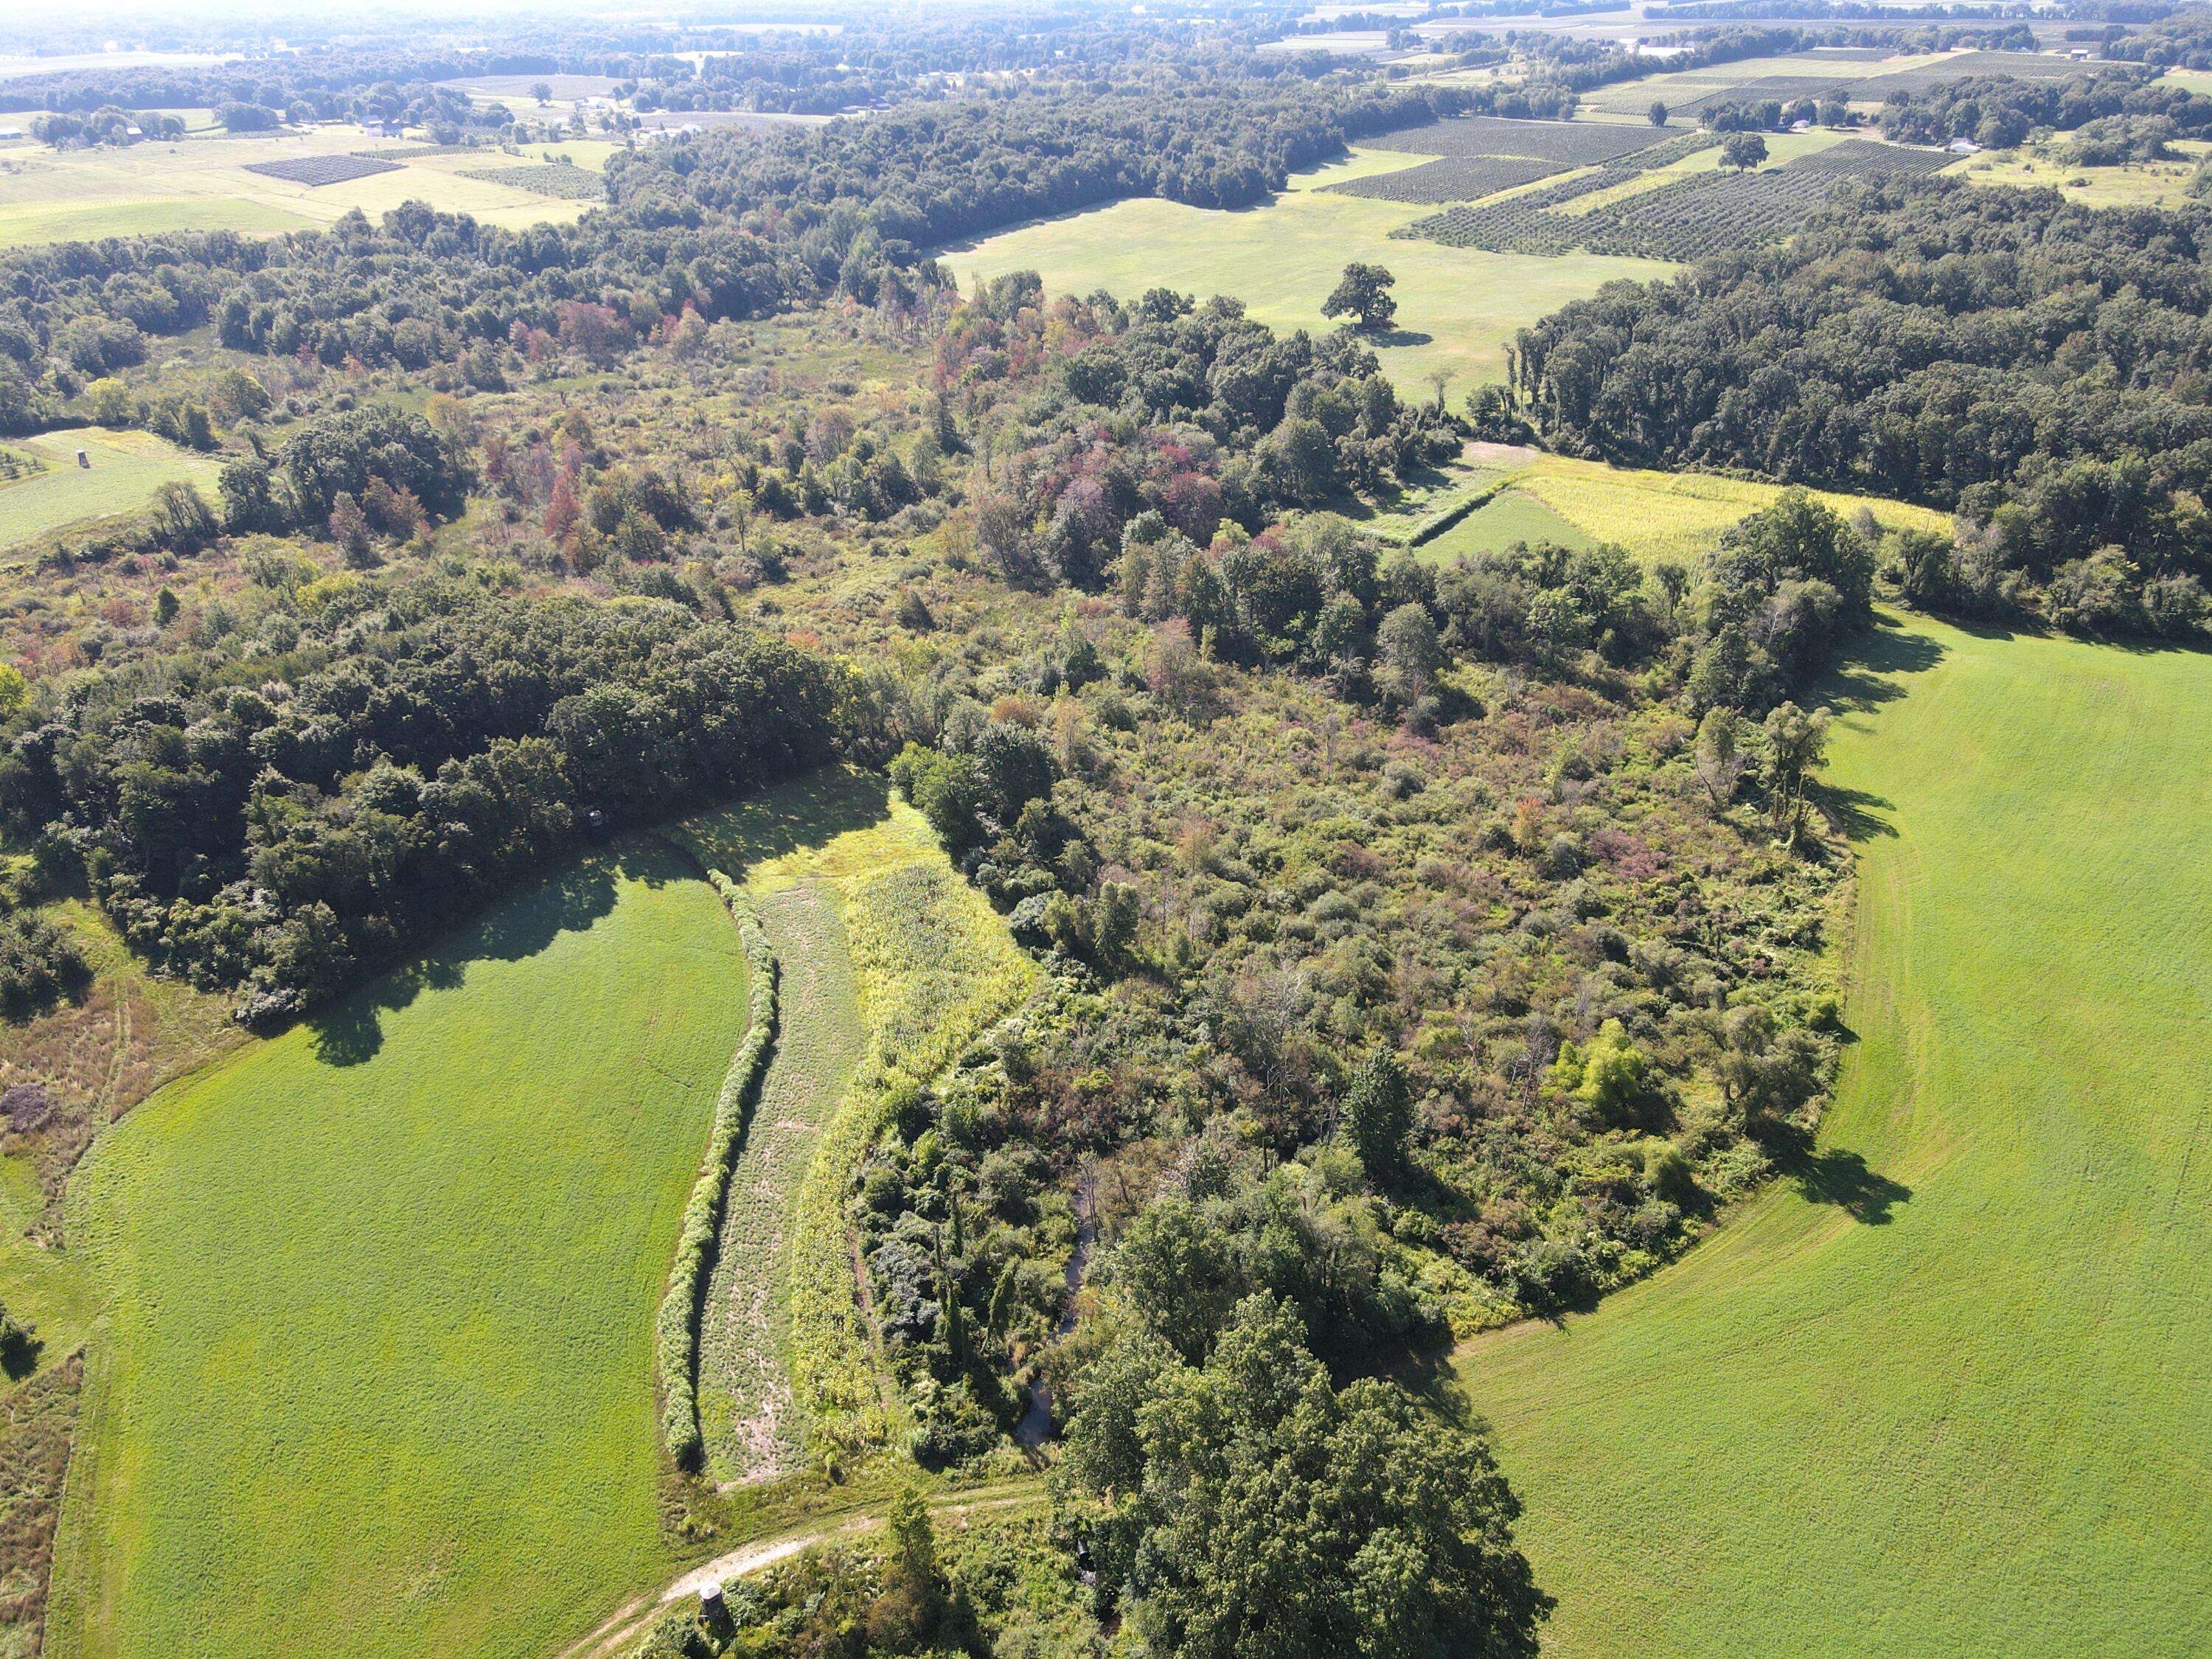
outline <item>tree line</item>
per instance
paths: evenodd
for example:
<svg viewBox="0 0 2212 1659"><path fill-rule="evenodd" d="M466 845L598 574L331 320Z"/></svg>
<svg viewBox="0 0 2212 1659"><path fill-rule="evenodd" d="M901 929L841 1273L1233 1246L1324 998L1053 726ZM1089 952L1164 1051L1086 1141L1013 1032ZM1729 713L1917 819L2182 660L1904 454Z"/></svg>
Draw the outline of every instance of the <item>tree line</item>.
<svg viewBox="0 0 2212 1659"><path fill-rule="evenodd" d="M2207 346L2208 287L2199 210L2087 210L2049 192L1994 191L1940 181L1854 185L1787 244L1658 284L1622 284L1568 307L1519 337L1514 378L1526 415L1552 443L1627 465L1742 469L1779 479L1920 501L1956 511L1963 530L1957 542L1917 547L1901 567L1911 598L1957 610L2045 604L2055 619L2084 629L2191 634L2205 621L2212 526L2203 504L2212 481L2212 413L2191 392Z"/></svg>
<svg viewBox="0 0 2212 1659"><path fill-rule="evenodd" d="M838 750L847 696L841 670L819 655L658 602L602 605L570 597L528 597L434 574L287 581L280 575L252 627L74 679L67 695L33 698L8 721L0 765L0 809L9 835L82 868L94 898L156 968L238 995L240 1018L257 1024L300 1012L388 962L592 830L651 822L695 799L726 795L825 760Z"/></svg>

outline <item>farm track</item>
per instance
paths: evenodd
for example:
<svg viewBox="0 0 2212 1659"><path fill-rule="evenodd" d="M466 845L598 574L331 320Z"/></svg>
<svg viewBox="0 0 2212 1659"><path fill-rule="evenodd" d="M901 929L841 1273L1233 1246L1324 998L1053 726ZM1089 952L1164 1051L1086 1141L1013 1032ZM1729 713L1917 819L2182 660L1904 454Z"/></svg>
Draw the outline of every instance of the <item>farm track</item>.
<svg viewBox="0 0 2212 1659"><path fill-rule="evenodd" d="M724 1486L769 1478L793 1466L801 1431L783 1357L788 1224L793 1194L808 1166L821 1131L842 1096L861 1049L863 1037L851 967L835 899L822 882L806 880L760 902L761 921L780 964L781 1012L768 1069L744 1133L704 1304L700 1362L701 1417L711 1473Z"/></svg>
<svg viewBox="0 0 2212 1659"><path fill-rule="evenodd" d="M641 1638L670 1605L696 1595L708 1583L723 1583L761 1571L821 1543L849 1541L866 1535L883 1525L883 1517L872 1505L818 1518L800 1528L781 1530L750 1541L682 1573L656 1592L649 1591L631 1598L591 1633L561 1650L556 1659L614 1659ZM1040 1478L1002 1483L928 1501L935 1524L966 1524L971 1517L1031 1507L1047 1501Z"/></svg>

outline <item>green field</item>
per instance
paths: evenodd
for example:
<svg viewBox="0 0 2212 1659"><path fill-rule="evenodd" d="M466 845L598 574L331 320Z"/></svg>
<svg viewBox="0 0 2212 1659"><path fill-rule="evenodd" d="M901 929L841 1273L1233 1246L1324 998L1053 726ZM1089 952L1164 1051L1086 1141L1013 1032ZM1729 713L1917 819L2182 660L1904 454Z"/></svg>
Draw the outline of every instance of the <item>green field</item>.
<svg viewBox="0 0 2212 1659"><path fill-rule="evenodd" d="M2200 141L2181 140L2171 145L2178 159L2089 168L2071 164L2064 159L2071 141L2063 135L2040 143L1966 158L1946 170L1948 175L1989 186L2059 189L2070 201L2097 208L2179 208L2190 200L2190 186L2212 146Z"/></svg>
<svg viewBox="0 0 2212 1659"><path fill-rule="evenodd" d="M1244 301L1252 317L1277 329L1331 330L1319 308L1349 261L1379 262L1396 276L1397 331L1380 343L1379 356L1404 395L1428 397L1431 372L1443 372L1454 400L1476 383L1503 378L1505 350L1517 330L1615 278L1655 278L1674 269L1662 262L1583 255L1559 258L1455 249L1420 240L1391 240L1389 232L1434 212L1434 208L1325 192L1326 185L1424 163L1427 157L1394 152L1358 151L1352 160L1296 177L1267 205L1235 212L1203 210L1149 197L1022 227L943 256L964 284L1021 270L1036 270L1050 294L1080 295L1103 289L1130 301L1156 285L1205 296L1223 293Z"/></svg>
<svg viewBox="0 0 2212 1659"><path fill-rule="evenodd" d="M107 1299L63 1526L50 1653L538 1655L663 1572L652 1324L714 1097L744 1019L744 961L728 915L689 863L655 842L583 860L465 927L412 969L375 983L320 1018L162 1091L100 1140L70 1187L69 1223Z"/></svg>
<svg viewBox="0 0 2212 1659"><path fill-rule="evenodd" d="M1679 1264L1561 1327L1526 1324L1462 1350L1460 1369L1528 1510L1522 1530L1541 1581L1560 1598L1550 1641L1559 1653L2202 1653L2212 1648L2212 868L2203 840L2212 780L2212 654L2133 652L2054 639L1989 637L1918 623L1885 629L1850 683L1831 775L1863 857L1848 1018L1859 1036L1806 1176L1781 1183Z"/></svg>
<svg viewBox="0 0 2212 1659"><path fill-rule="evenodd" d="M1717 476L1614 467L1512 445L1471 444L1452 473L1496 492L1486 504L1420 544L1419 557L1439 564L1464 555L1500 550L1516 541L1551 540L1571 548L1613 543L1641 559L1690 558L1715 546L1723 532L1742 518L1771 504L1781 492L1780 486ZM1817 490L1809 493L1849 520L1865 511L1881 528L1948 529L1945 514L1915 504ZM1449 491L1433 488L1415 502L1411 512L1380 514L1367 526L1389 540L1406 540L1411 526L1429 516Z"/></svg>
<svg viewBox="0 0 2212 1659"><path fill-rule="evenodd" d="M9 439L9 447L34 453L47 465L43 471L0 486L0 555L33 538L84 521L135 512L145 507L162 483L176 479L193 483L211 499L222 463L217 458L194 454L149 433L87 427L59 429L34 437ZM85 450L92 464L88 469L77 465L76 452Z"/></svg>
<svg viewBox="0 0 2212 1659"><path fill-rule="evenodd" d="M328 155L410 151L421 144L368 137L350 125L263 137L191 137L181 142L61 152L39 146L9 150L0 163L0 247L73 239L185 229L228 228L257 234L314 228L358 208L374 218L410 199L508 228L576 218L590 204L461 176L463 171L514 161L495 149L432 156L407 155L397 169L319 188L250 172L247 164Z"/></svg>

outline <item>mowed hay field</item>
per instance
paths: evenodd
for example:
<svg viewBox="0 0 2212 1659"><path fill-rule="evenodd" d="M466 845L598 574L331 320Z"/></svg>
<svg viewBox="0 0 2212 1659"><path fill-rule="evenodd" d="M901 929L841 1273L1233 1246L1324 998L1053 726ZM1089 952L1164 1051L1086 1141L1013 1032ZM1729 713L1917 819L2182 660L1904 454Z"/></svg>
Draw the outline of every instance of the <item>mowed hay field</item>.
<svg viewBox="0 0 2212 1659"><path fill-rule="evenodd" d="M0 439L0 446L36 456L46 464L43 471L0 484L0 564L9 550L33 538L84 521L138 511L148 504L161 484L173 481L190 482L212 501L222 464L218 458L198 455L147 432L94 428L61 428L35 436ZM90 468L80 467L76 458L80 448L87 452Z"/></svg>
<svg viewBox="0 0 2212 1659"><path fill-rule="evenodd" d="M0 152L0 247L161 231L228 228L245 233L273 233L327 225L356 207L374 218L410 199L510 228L577 217L592 204L533 193L516 186L463 177L461 170L524 165L530 160L486 149L448 155L408 156L396 169L337 184L313 186L247 171L247 164L314 157L420 149L419 142L374 139L346 126L270 137L207 137L113 149L58 152L42 147Z"/></svg>
<svg viewBox="0 0 2212 1659"><path fill-rule="evenodd" d="M1489 501L1419 548L1421 557L1441 563L1463 554L1500 550L1517 540L1552 539L1569 547L1611 542L1641 559L1688 558L1715 545L1723 532L1747 515L1769 506L1782 492L1780 486L1717 476L1620 468L1510 446L1477 444L1469 447L1468 464L1507 483ZM1882 528L1948 529L1948 516L1935 509L1881 498L1814 490L1808 493L1848 519L1864 510Z"/></svg>
<svg viewBox="0 0 2212 1659"><path fill-rule="evenodd" d="M1378 356L1403 396L1431 397L1430 374L1442 372L1453 400L1477 384L1504 378L1506 349L1518 329L1617 278L1650 279L1674 270L1664 262L1583 255L1554 258L1455 249L1420 240L1390 240L1389 232L1436 211L1433 207L1326 192L1328 185L1425 164L1431 157L1362 149L1349 161L1297 176L1269 204L1236 212L1200 209L1158 198L1137 199L1025 226L940 255L965 284L1018 270L1037 270L1049 294L1079 295L1103 289L1127 301L1159 285L1198 296L1225 295L1244 301L1250 316L1275 328L1328 331L1338 325L1320 311L1348 262L1380 262L1396 276L1396 331L1378 343Z"/></svg>
<svg viewBox="0 0 2212 1659"><path fill-rule="evenodd" d="M107 1297L60 1540L47 1651L58 1655L541 1655L667 1568L655 1498L660 1465L652 1351L653 1322L717 1090L745 1021L744 969L735 927L694 866L658 842L584 858L459 932L429 957L309 1023L157 1094L100 1140L70 1188L69 1224Z"/></svg>
<svg viewBox="0 0 2212 1659"><path fill-rule="evenodd" d="M1884 629L1847 684L1830 775L1863 858L1847 1018L1858 1037L1805 1179L1784 1181L1679 1264L1559 1328L1531 1323L1468 1345L1459 1369L1528 1510L1520 1530L1559 1607L1547 1639L1558 1653L2206 1653L2212 1644L2212 872L2203 829L2212 804L2212 654L2133 652L2058 639L1984 637L1921 622Z"/></svg>

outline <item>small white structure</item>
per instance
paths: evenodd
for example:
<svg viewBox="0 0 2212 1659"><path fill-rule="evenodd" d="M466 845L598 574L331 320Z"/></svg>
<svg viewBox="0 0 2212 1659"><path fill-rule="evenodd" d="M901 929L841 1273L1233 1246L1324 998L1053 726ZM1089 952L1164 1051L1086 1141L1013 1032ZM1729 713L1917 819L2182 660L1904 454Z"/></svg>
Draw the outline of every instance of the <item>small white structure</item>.
<svg viewBox="0 0 2212 1659"><path fill-rule="evenodd" d="M1962 137L1953 141L1947 148L1949 153L1960 155L1972 155L1979 152L1983 147L1974 140Z"/></svg>
<svg viewBox="0 0 2212 1659"><path fill-rule="evenodd" d="M1812 124L1809 120L1801 118L1791 123L1789 130L1793 133L1803 133L1810 131Z"/></svg>

